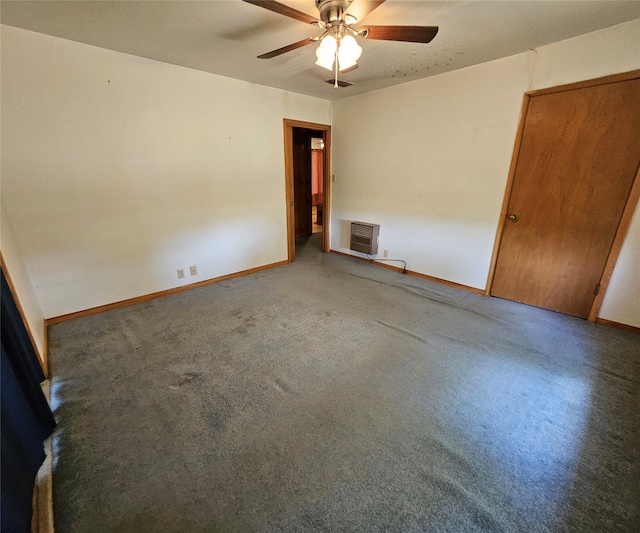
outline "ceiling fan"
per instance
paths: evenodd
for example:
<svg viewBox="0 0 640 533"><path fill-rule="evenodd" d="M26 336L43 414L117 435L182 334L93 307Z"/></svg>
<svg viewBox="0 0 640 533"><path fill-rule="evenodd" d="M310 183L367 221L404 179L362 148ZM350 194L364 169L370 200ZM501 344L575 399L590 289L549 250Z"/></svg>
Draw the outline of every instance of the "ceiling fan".
<svg viewBox="0 0 640 533"><path fill-rule="evenodd" d="M354 27L362 22L363 18L382 4L386 0L315 0L319 13L319 19L273 0L243 0L243 1L321 28L325 31L319 37L310 37L284 47L259 55L258 59L269 59L313 43L321 41L316 53L316 64L334 72L334 87L338 88L338 72L347 72L357 68L362 49L354 37L377 40L429 43L437 35L438 26L366 26Z"/></svg>

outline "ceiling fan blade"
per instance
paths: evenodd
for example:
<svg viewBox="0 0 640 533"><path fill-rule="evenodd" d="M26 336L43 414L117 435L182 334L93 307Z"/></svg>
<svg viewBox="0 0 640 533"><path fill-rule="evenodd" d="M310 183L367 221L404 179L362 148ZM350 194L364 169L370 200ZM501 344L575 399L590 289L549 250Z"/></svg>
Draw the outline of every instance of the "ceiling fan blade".
<svg viewBox="0 0 640 533"><path fill-rule="evenodd" d="M367 26L358 30L359 32L363 32L363 37L376 40L401 41L423 43L429 43L436 35L438 31L438 26Z"/></svg>
<svg viewBox="0 0 640 533"><path fill-rule="evenodd" d="M243 0L243 1L266 9L285 16L310 24L318 24L320 21L316 18L290 7L273 0Z"/></svg>
<svg viewBox="0 0 640 533"><path fill-rule="evenodd" d="M317 38L310 37L305 39L289 45L269 52L258 56L256 56L260 59L269 59L285 53L302 47L317 41Z"/></svg>
<svg viewBox="0 0 640 533"><path fill-rule="evenodd" d="M385 0L354 0L350 6L346 11L345 14L351 15L356 18L358 23L362 21L368 14L385 2Z"/></svg>

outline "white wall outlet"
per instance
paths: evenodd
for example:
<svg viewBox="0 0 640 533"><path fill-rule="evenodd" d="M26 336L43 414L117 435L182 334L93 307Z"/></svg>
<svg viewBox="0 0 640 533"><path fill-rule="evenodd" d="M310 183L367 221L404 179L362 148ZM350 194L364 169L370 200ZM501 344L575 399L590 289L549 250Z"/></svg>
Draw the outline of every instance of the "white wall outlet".
<svg viewBox="0 0 640 533"><path fill-rule="evenodd" d="M178 269L177 272L178 279L181 279L185 277L184 270L185 269Z"/></svg>
<svg viewBox="0 0 640 533"><path fill-rule="evenodd" d="M191 266L190 269L190 275L193 276L197 274L197 270L196 266Z"/></svg>
<svg viewBox="0 0 640 533"><path fill-rule="evenodd" d="M386 258L388 257L388 250L383 250L383 257Z"/></svg>

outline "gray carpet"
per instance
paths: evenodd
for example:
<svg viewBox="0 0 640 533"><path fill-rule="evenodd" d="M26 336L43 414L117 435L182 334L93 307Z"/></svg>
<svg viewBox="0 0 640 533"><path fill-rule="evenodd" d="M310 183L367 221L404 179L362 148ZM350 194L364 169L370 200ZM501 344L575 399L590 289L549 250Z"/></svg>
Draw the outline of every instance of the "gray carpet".
<svg viewBox="0 0 640 533"><path fill-rule="evenodd" d="M640 523L640 337L551 312L454 289L333 254L320 254L318 235L300 244L295 263L203 288L55 325L50 333L53 402L59 427L55 435L54 506L57 532L552 532L638 532Z"/></svg>

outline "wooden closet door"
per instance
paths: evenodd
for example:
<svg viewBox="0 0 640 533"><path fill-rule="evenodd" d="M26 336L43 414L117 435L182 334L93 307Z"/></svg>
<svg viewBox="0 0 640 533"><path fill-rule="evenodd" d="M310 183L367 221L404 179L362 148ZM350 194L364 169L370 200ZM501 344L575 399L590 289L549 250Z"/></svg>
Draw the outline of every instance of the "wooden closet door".
<svg viewBox="0 0 640 533"><path fill-rule="evenodd" d="M588 317L613 240L640 161L640 79L618 82L530 97L519 153L491 291L492 295L584 318Z"/></svg>

